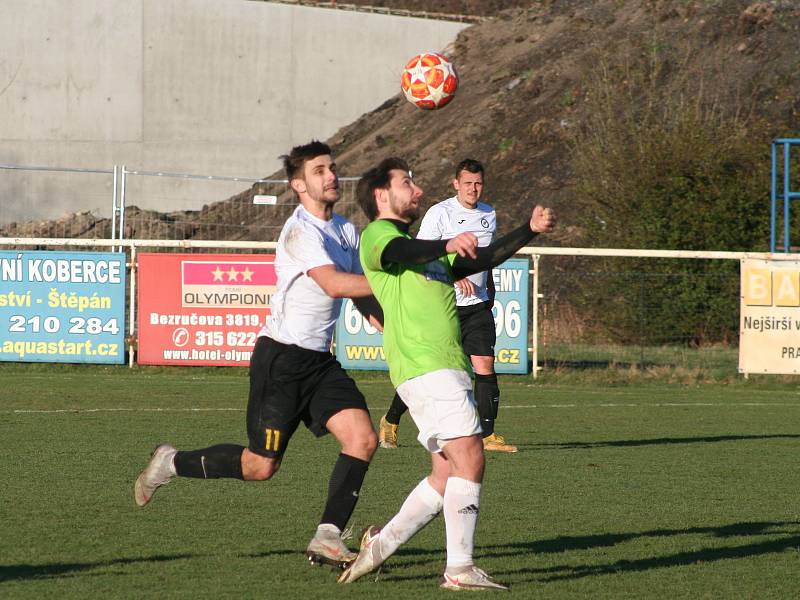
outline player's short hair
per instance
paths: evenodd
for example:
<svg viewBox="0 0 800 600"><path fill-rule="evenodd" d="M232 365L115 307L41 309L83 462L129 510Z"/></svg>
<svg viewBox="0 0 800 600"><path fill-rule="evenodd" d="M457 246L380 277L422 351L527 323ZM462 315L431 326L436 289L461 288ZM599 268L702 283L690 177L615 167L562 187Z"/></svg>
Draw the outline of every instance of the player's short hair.
<svg viewBox="0 0 800 600"><path fill-rule="evenodd" d="M484 175L484 168L482 164L478 161L470 158L466 158L459 163L456 168L455 177L457 180L461 172L465 170L471 173Z"/></svg>
<svg viewBox="0 0 800 600"><path fill-rule="evenodd" d="M331 151L330 147L326 144L317 140L313 140L306 144L293 147L289 154L280 156L286 173L287 179L291 180L297 178L302 178L303 172L303 167L306 162L319 156L330 155Z"/></svg>
<svg viewBox="0 0 800 600"><path fill-rule="evenodd" d="M387 189L390 187L391 171L396 170L409 171L408 164L403 159L395 157L391 157L383 160L376 166L370 169L363 174L358 182L356 191L357 201L367 217L370 221L374 221L377 216L378 212L374 191L378 189Z"/></svg>

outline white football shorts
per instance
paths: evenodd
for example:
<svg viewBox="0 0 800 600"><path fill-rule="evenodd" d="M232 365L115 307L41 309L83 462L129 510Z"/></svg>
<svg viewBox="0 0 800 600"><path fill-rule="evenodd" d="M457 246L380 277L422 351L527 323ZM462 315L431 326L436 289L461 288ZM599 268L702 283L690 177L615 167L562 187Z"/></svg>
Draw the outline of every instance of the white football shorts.
<svg viewBox="0 0 800 600"><path fill-rule="evenodd" d="M419 431L418 440L429 452L440 452L443 446L451 439L475 435L481 435L482 431L473 394L472 381L466 371L454 369L442 369L406 380L396 389L408 409Z"/></svg>

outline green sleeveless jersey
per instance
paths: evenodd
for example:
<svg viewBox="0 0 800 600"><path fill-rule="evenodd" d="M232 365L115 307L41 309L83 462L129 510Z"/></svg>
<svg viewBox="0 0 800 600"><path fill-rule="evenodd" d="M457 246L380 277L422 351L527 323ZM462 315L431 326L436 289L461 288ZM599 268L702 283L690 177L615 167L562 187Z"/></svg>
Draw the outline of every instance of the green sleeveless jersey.
<svg viewBox="0 0 800 600"><path fill-rule="evenodd" d="M385 268L381 264L381 255L389 242L398 237L411 238L389 220L375 220L367 226L361 235L360 258L364 272L384 314L384 351L393 385L397 387L408 379L440 369L460 369L472 374L470 364L462 349L459 321L456 306L451 265L456 255L451 254L425 264L418 265L388 264Z"/></svg>

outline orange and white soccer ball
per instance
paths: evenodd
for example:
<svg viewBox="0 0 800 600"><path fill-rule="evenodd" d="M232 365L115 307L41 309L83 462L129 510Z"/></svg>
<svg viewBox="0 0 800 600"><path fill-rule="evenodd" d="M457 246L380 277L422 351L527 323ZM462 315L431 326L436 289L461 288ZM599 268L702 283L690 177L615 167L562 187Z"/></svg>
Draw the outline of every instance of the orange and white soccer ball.
<svg viewBox="0 0 800 600"><path fill-rule="evenodd" d="M449 103L453 98L458 86L458 77L452 63L443 55L436 53L423 53L414 57L406 64L401 77L401 87L408 101L423 109L438 109Z"/></svg>

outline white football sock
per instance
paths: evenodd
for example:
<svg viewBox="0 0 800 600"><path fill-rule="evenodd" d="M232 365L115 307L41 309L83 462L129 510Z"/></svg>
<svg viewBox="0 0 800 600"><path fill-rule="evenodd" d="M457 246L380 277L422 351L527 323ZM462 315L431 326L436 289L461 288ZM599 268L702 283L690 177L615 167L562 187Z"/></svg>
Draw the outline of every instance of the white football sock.
<svg viewBox="0 0 800 600"><path fill-rule="evenodd" d="M429 483L426 476L408 496L398 512L382 529L380 535L380 555L385 559L395 552L398 547L409 539L426 525L442 510L443 498Z"/></svg>
<svg viewBox="0 0 800 600"><path fill-rule="evenodd" d="M468 566L473 564L473 554L474 536L479 509L481 484L458 477L449 477L445 489L443 509L446 527L447 549L447 568Z"/></svg>

